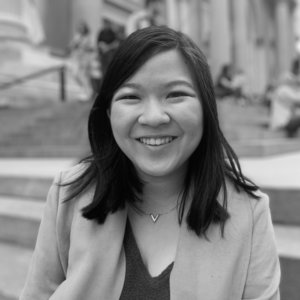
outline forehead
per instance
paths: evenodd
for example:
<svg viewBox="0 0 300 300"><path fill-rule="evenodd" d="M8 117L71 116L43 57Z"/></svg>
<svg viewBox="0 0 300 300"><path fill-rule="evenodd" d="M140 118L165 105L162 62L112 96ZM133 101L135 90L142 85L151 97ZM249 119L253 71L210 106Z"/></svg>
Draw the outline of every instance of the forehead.
<svg viewBox="0 0 300 300"><path fill-rule="evenodd" d="M147 60L135 73L135 74L128 79L127 82L137 81L146 84L150 84L153 82L163 82L166 80L178 79L182 79L187 81L193 83L191 70L180 52L176 49L172 49L156 54Z"/></svg>

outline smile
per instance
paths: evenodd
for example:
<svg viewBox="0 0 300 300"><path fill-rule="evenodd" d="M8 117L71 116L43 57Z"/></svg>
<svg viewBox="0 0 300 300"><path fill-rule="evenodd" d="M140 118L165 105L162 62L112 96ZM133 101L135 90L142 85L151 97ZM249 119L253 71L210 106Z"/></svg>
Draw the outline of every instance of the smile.
<svg viewBox="0 0 300 300"><path fill-rule="evenodd" d="M143 144L153 146L159 146L171 143L175 138L175 137L168 136L166 137L146 137L138 138L137 140Z"/></svg>

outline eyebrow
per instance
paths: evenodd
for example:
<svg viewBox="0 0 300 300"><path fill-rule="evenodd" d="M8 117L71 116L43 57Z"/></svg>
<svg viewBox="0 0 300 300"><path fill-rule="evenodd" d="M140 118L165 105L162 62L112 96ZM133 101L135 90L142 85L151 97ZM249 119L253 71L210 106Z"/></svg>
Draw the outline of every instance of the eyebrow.
<svg viewBox="0 0 300 300"><path fill-rule="evenodd" d="M167 87L170 87L178 85L184 85L190 88L194 89L194 85L191 83L185 80L183 80L179 79L181 80L176 80L168 82L164 85ZM124 88L129 88L140 89L142 86L140 84L128 82L121 85L119 89Z"/></svg>
<svg viewBox="0 0 300 300"><path fill-rule="evenodd" d="M170 87L178 85L184 85L193 89L194 89L194 85L191 83L185 80L176 80L169 82L165 85L168 87Z"/></svg>

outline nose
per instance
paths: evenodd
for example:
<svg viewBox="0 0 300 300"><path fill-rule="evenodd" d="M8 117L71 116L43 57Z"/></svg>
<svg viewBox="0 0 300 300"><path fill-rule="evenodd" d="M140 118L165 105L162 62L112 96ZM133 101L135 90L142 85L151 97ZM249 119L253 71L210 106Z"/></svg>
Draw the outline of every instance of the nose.
<svg viewBox="0 0 300 300"><path fill-rule="evenodd" d="M166 124L170 122L170 117L166 111L163 103L156 99L152 99L150 100L145 102L144 107L143 105L143 110L138 120L140 124L155 127L159 126L163 124Z"/></svg>

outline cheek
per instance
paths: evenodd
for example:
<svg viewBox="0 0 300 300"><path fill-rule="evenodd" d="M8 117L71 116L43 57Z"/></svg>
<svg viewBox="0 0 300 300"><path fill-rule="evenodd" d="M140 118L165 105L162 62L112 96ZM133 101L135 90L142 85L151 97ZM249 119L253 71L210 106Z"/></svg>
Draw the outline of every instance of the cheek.
<svg viewBox="0 0 300 300"><path fill-rule="evenodd" d="M197 101L192 103L186 107L187 108L181 110L180 118L181 118L183 126L184 126L184 131L190 136L194 136L195 138L201 136L202 136L203 128L203 112L201 104Z"/></svg>
<svg viewBox="0 0 300 300"><path fill-rule="evenodd" d="M113 134L117 142L117 143L122 142L122 139L130 136L130 132L134 121L134 117L130 111L121 105L116 104L111 106L111 108L109 117Z"/></svg>
<svg viewBox="0 0 300 300"><path fill-rule="evenodd" d="M121 130L123 126L121 125L124 123L122 119L122 112L117 106L116 108L113 104L110 110L109 117L114 137L117 139L117 136L121 134L122 131Z"/></svg>

